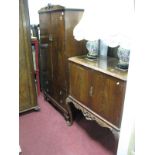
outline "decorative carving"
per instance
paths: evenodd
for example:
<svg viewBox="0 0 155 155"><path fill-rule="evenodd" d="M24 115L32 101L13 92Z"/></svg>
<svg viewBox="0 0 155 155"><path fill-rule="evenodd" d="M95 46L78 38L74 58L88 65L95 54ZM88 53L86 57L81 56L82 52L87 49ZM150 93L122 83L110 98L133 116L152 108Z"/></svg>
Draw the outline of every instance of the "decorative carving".
<svg viewBox="0 0 155 155"><path fill-rule="evenodd" d="M83 114L87 120L92 120L96 121L99 125L103 127L108 127L112 132L112 127L111 127L104 122L100 119L98 118L93 114L86 109L81 106L78 104L74 102L73 101L74 106L78 109L82 111Z"/></svg>
<svg viewBox="0 0 155 155"><path fill-rule="evenodd" d="M48 4L47 6L42 8L38 11L39 13L44 12L53 11L60 10L64 10L65 8L65 7L58 5L54 5Z"/></svg>
<svg viewBox="0 0 155 155"><path fill-rule="evenodd" d="M93 120L97 122L101 127L105 127L110 129L117 140L119 137L119 130L116 129L106 123L106 121L104 121L96 116L96 115L90 112L91 111L87 109L82 106L81 106L79 102L74 100L73 98L69 96L66 100L66 104L69 109L68 109L70 112L69 111L71 120L72 122L72 113L70 107L70 103L74 103L73 104L75 107L76 108L82 111L82 112L84 116L87 120Z"/></svg>

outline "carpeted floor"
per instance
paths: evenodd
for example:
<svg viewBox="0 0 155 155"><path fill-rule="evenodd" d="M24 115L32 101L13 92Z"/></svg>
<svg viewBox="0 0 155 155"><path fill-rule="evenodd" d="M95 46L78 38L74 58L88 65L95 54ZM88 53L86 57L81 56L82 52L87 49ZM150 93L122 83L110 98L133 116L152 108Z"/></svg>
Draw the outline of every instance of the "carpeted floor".
<svg viewBox="0 0 155 155"><path fill-rule="evenodd" d="M38 112L33 111L20 115L19 121L20 129L20 137L19 141L22 152L21 155L116 155L117 142L115 142L113 134L107 129L101 127L94 122L85 120L82 114L78 112L75 120L72 126L68 127L62 115L54 108L49 103L45 101L41 94L38 98L38 102L41 108L42 109Z"/></svg>

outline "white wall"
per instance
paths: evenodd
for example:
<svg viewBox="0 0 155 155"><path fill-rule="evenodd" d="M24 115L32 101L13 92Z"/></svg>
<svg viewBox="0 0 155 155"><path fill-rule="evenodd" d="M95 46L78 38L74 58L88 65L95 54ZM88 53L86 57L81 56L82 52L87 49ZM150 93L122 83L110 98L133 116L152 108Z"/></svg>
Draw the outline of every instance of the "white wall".
<svg viewBox="0 0 155 155"><path fill-rule="evenodd" d="M122 119L120 138L118 150L118 155L128 155L128 149L127 145L129 144L130 137L132 133L132 129L134 125L135 120L135 155L151 155L155 154L154 144L155 136L154 132L155 130L155 90L155 38L154 40L155 34L155 22L153 21L155 12L154 7L154 2L148 1L141 1L136 3L135 10L134 23L133 21L134 27L134 36L133 34L134 41L134 45L132 49L131 58L131 62L129 68L129 73L127 89L124 109L123 114L123 121Z"/></svg>

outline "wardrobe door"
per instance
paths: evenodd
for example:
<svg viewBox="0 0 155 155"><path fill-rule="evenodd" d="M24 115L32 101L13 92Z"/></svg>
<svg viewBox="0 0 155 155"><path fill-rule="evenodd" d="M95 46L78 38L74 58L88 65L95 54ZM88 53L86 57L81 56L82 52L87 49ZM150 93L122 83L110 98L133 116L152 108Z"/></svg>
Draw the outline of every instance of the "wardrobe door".
<svg viewBox="0 0 155 155"><path fill-rule="evenodd" d="M48 36L50 32L51 28L50 15L50 13L48 12L44 12L46 13L40 13L39 15L40 29L40 35L41 41L43 39L47 39L46 43L47 41L48 43Z"/></svg>
<svg viewBox="0 0 155 155"><path fill-rule="evenodd" d="M49 12L44 12L46 13L41 13L39 14L40 28L40 72L41 88L42 90L48 92L48 94L50 90L50 86L51 82L50 83L51 77L51 58L50 47L49 43L50 43L49 39L51 31L51 24L50 19L51 21L51 16Z"/></svg>
<svg viewBox="0 0 155 155"><path fill-rule="evenodd" d="M34 73L32 57L31 45L30 32L30 28L29 17L27 0L19 0L19 108L20 112L35 108L37 105L37 99L35 85L34 77Z"/></svg>
<svg viewBox="0 0 155 155"><path fill-rule="evenodd" d="M59 102L59 98L60 98L62 91L63 93L62 89L65 89L65 68L64 61L65 63L64 46L65 46L64 43L64 11L57 11L51 13L51 29L50 40L51 56L52 76L52 85L51 90L52 88L53 93L51 94L54 99Z"/></svg>

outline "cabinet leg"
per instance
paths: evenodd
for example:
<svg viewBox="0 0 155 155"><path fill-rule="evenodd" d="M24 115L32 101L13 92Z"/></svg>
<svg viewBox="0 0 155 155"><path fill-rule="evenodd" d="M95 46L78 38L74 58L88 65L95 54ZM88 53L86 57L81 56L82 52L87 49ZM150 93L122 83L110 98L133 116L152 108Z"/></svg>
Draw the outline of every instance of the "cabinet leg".
<svg viewBox="0 0 155 155"><path fill-rule="evenodd" d="M44 94L44 100L48 102L50 101L48 97L47 98L46 94Z"/></svg>
<svg viewBox="0 0 155 155"><path fill-rule="evenodd" d="M47 97L44 93L44 100L47 101Z"/></svg>
<svg viewBox="0 0 155 155"><path fill-rule="evenodd" d="M66 121L67 126L71 126L72 124L72 122L68 121Z"/></svg>
<svg viewBox="0 0 155 155"><path fill-rule="evenodd" d="M121 133L117 132L119 131L111 130L114 136L116 141L120 140L119 139L119 134Z"/></svg>
<svg viewBox="0 0 155 155"><path fill-rule="evenodd" d="M36 111L40 111L40 107L39 106L35 106L37 107L34 107L35 112Z"/></svg>
<svg viewBox="0 0 155 155"><path fill-rule="evenodd" d="M68 116L66 117L64 118L66 118L66 122L68 126L71 126L73 123L73 119L72 112L70 104L71 102L69 98L66 99L66 104L68 112ZM67 119L67 117L68 117L68 118Z"/></svg>
<svg viewBox="0 0 155 155"><path fill-rule="evenodd" d="M68 114L64 114L64 115L66 122L67 126L71 126L72 125L72 121L69 115Z"/></svg>

